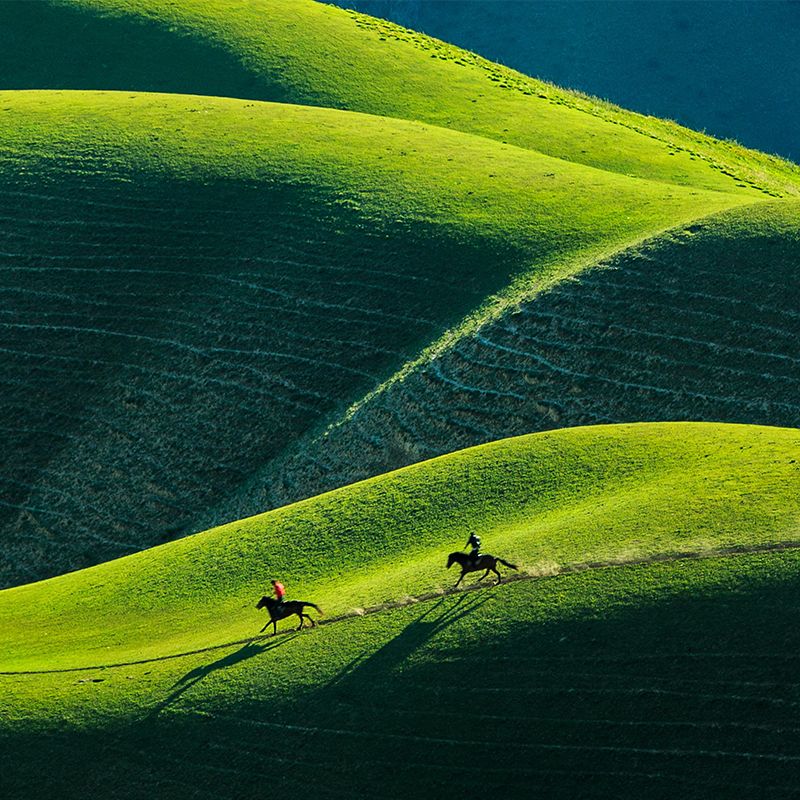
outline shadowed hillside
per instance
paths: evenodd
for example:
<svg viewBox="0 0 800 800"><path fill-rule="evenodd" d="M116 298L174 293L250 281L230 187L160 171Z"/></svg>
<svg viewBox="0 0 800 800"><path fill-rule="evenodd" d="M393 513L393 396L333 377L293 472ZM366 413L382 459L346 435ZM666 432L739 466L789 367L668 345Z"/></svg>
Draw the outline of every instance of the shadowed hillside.
<svg viewBox="0 0 800 800"><path fill-rule="evenodd" d="M797 80L797 52L800 48L800 9L796 2L762 2L758 0L659 0L629 0L623 3L613 0L576 3L571 0L449 0L443 3L426 0L336 0L336 4L389 20L442 39L555 84L612 100L625 108L676 120L681 124L797 161L800 156L800 137L794 123L800 109L800 84Z"/></svg>
<svg viewBox="0 0 800 800"><path fill-rule="evenodd" d="M570 273L598 251L608 251L679 219L739 202L737 197L626 178L444 129L326 109L169 95L63 92L5 92L0 99L7 125L0 130L1 270L4 311L0 326L5 363L2 427L7 458L2 465L3 584L16 583L78 568L167 540L236 490L295 441L335 417L517 278L553 271Z"/></svg>
<svg viewBox="0 0 800 800"><path fill-rule="evenodd" d="M178 5L115 0L0 5L8 48L0 62L0 84L57 88L0 93L0 255L3 442L0 585L11 585L73 570L453 449L532 430L594 422L684 418L795 425L794 403L772 395L793 392L792 376L753 368L746 351L783 353L776 365L793 363L795 233L789 211L778 235L786 246L776 273L778 322L739 316L736 280L715 310L703 311L703 293L693 299L693 338L660 328L674 322L675 296L652 274L622 326L614 310L629 311L629 289L609 285L570 296L564 309L566 279L668 229L698 228L710 213L798 193L796 166L533 81L463 51L384 22L311 2L231 4L189 0ZM137 86L273 98L307 105L133 91ZM735 230L727 241L713 225L704 248L736 255ZM763 269L754 244L746 258L745 283ZM688 261L674 279L684 288L696 278ZM712 394L697 390L705 369L714 369ZM201 65L170 72L170 57ZM698 340L683 356L672 352L689 337ZM59 31L57 48L36 44ZM670 271L673 256L664 255L656 269ZM729 346L730 325L741 344Z"/></svg>
<svg viewBox="0 0 800 800"><path fill-rule="evenodd" d="M725 213L660 236L508 307L502 315L453 343L443 344L434 356L390 382L352 409L342 421L280 460L201 524L201 528L284 504L426 458L514 434L565 427L646 420L696 420L800 427L800 205L763 205Z"/></svg>
<svg viewBox="0 0 800 800"><path fill-rule="evenodd" d="M483 781L505 797L529 798L534 791L558 797L692 798L731 796L791 800L800 790L800 749L796 721L800 567L794 553L764 557L681 562L554 578L438 600L322 628L314 633L246 643L170 661L64 674L1 677L13 715L32 709L24 701L36 692L46 706L56 699L67 720L27 722L5 737L0 755L6 797L77 798L230 797L267 791L304 799L349 797L462 798ZM45 749L53 763L44 771L31 754ZM478 750L480 764L464 756ZM65 692L75 705L64 707Z"/></svg>

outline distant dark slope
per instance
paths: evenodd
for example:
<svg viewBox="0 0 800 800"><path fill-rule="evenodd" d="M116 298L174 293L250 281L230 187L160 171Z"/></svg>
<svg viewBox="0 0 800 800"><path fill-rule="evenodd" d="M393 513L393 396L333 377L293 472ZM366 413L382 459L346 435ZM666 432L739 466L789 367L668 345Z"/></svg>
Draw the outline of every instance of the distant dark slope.
<svg viewBox="0 0 800 800"><path fill-rule="evenodd" d="M283 196L280 211L269 211L269 242L260 247L269 199L237 186L204 188L168 184L137 187L136 196L95 185L90 200L72 202L67 210L61 197L10 193L0 199L1 214L35 202L37 215L6 238L18 257L0 267L3 319L0 323L3 464L0 468L3 582L16 582L94 563L167 539L198 510L220 499L301 432L351 397L354 386L367 389L414 351L405 349L416 339L438 332L435 297L476 301L470 289L429 273L417 247L344 227L341 219L318 217L316 227L304 226L296 202ZM406 285L398 286L393 270L407 271Z"/></svg>
<svg viewBox="0 0 800 800"><path fill-rule="evenodd" d="M699 420L800 427L800 203L762 205L723 213L649 241L525 301L473 335L444 348L436 358L389 384L354 408L340 423L276 464L204 522L203 526L251 514L446 452L508 436L563 427L646 420Z"/></svg>
<svg viewBox="0 0 800 800"><path fill-rule="evenodd" d="M451 0L442 3L425 0L336 0L336 4L390 20L482 54L486 57L551 82L612 100L625 108L677 120L681 124L798 161L800 157L800 133L795 122L800 112L800 81L796 80L797 53L800 49L800 9L796 2L763 2L759 0L696 0L692 3L606 0L578 3L567 0Z"/></svg>
<svg viewBox="0 0 800 800"><path fill-rule="evenodd" d="M161 24L157 14L149 14L145 6L129 4L128 13L98 4L53 0L39 0L35 2L0 2L0 86L4 89L64 89L149 91L236 97L280 102L289 99L278 83L267 83L242 65L236 54L214 45L211 40L193 37L167 24ZM161 3L163 11L169 13L171 3Z"/></svg>
<svg viewBox="0 0 800 800"><path fill-rule="evenodd" d="M709 189L750 193L757 189L795 197L800 190L800 171L795 165L597 101L547 85L442 42L382 21L309 0L233 3L216 0L183 0L179 3L148 0L46 0L42 2L0 3L0 88L154 91L233 97L331 107L424 122L474 134L618 173Z"/></svg>
<svg viewBox="0 0 800 800"><path fill-rule="evenodd" d="M72 147L51 149L49 169L26 171L7 149L0 162L0 286L1 418L0 517L3 545L0 560L0 584L16 583L91 564L169 539L197 510L221 499L307 427L370 388L414 353L413 343L440 333L442 304L470 307L482 299L481 279L452 280L447 266L473 264L477 253L427 238L423 249L408 228L397 238L366 225L320 187L271 186L260 176L216 177L180 180L136 164L132 152L109 164L109 154L73 142ZM254 170L254 159L247 157L238 166Z"/></svg>

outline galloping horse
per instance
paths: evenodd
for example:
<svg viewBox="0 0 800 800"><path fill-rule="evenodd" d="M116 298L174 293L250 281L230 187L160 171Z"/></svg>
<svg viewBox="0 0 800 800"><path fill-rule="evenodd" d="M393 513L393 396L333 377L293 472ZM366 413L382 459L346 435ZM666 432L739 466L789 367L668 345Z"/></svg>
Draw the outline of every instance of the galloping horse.
<svg viewBox="0 0 800 800"><path fill-rule="evenodd" d="M482 554L473 562L469 555L462 552L454 552L449 554L447 566L448 570L455 563L459 564L462 570L461 575L455 585L457 587L467 573L477 571L486 570L479 580L483 580L492 570L498 578L497 585L501 582L502 578L496 567L498 562L516 571L518 567L500 558L487 554Z"/></svg>
<svg viewBox="0 0 800 800"><path fill-rule="evenodd" d="M270 615L270 620L261 630L262 634L271 623L273 626L273 634L277 634L277 621L281 620L293 615L297 615L300 619L300 624L297 629L298 631L303 627L305 618L311 622L312 628L316 624L312 618L303 612L304 606L310 606L317 610L322 616L324 613L318 606L313 603L302 601L286 601L280 604L276 599L269 597L263 596L255 608L260 609L266 607Z"/></svg>

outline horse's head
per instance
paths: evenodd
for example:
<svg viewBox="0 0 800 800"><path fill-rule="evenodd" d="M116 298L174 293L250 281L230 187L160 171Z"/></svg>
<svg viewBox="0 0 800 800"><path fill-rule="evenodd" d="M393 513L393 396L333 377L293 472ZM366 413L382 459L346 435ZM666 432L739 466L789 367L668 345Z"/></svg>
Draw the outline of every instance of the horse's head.
<svg viewBox="0 0 800 800"><path fill-rule="evenodd" d="M457 556L463 555L458 552L451 552L448 557L447 567L448 569L455 563L459 560Z"/></svg>
<svg viewBox="0 0 800 800"><path fill-rule="evenodd" d="M268 606L270 598L263 596L256 606L257 609L261 609Z"/></svg>

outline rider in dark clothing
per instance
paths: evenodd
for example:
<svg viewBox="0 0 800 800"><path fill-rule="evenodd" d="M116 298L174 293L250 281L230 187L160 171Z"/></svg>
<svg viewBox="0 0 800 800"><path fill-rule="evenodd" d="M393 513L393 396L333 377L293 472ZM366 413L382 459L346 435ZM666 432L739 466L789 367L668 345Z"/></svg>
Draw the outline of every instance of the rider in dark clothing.
<svg viewBox="0 0 800 800"><path fill-rule="evenodd" d="M475 532L471 532L470 536L467 542L467 546L472 548L469 554L469 556L473 564L475 563L480 555L480 549L481 541L479 536Z"/></svg>

